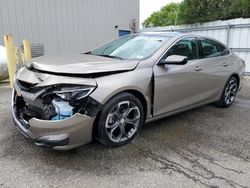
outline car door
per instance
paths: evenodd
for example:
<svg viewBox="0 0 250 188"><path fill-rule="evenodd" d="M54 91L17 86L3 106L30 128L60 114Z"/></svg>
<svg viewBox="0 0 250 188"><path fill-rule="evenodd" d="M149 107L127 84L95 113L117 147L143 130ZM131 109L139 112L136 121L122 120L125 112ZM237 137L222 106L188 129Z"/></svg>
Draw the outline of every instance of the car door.
<svg viewBox="0 0 250 188"><path fill-rule="evenodd" d="M201 69L200 73L204 74L206 77L207 90L204 90L204 94L210 96L210 98L216 98L221 95L221 91L224 87L226 81L229 77L231 73L231 65L232 67L231 58L232 60L229 50L221 44L211 39L205 38L199 38L198 41L200 52L200 60L199 65Z"/></svg>
<svg viewBox="0 0 250 188"><path fill-rule="evenodd" d="M178 55L187 56L188 60L187 64L183 65L164 65L156 64L153 69L154 73L154 116L163 115L161 114L170 113L183 108L188 108L203 102L210 97L210 93L207 93L210 87L211 82L208 78L205 72L203 72L203 64L204 62L199 59L199 51L198 42L197 38L191 37L186 37L188 38L183 38L178 41L171 47L167 51L160 60L161 61L165 60L168 56L173 55Z"/></svg>

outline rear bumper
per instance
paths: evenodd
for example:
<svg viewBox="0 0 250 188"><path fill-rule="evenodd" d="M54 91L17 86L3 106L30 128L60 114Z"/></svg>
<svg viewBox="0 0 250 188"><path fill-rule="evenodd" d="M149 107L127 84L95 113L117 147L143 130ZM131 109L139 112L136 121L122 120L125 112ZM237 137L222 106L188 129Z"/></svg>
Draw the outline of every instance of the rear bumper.
<svg viewBox="0 0 250 188"><path fill-rule="evenodd" d="M36 145L53 149L58 150L69 150L80 146L88 143L92 141L92 136L93 124L96 117L91 117L77 113L71 117L63 120L52 121L50 120L42 120L34 118L31 119L27 122L17 117L16 112L14 98L12 95L12 113L14 122L16 126L24 136L32 140ZM14 95L14 91L13 94Z"/></svg>

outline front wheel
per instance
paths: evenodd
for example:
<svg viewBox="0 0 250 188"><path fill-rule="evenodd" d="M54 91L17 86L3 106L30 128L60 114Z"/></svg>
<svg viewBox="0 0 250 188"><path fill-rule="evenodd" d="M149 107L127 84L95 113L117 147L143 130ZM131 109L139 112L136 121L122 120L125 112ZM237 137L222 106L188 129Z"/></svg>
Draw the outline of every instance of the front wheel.
<svg viewBox="0 0 250 188"><path fill-rule="evenodd" d="M111 147L115 147L124 145L132 141L142 126L144 122L144 112L143 107L139 99L138 99L133 95L129 93L123 93L114 97L107 102L104 106L101 113L98 125L99 141L106 146Z"/></svg>
<svg viewBox="0 0 250 188"><path fill-rule="evenodd" d="M238 89L239 85L238 87L238 82L236 78L232 76L232 77L229 78L226 84L221 97L219 101L217 102L216 103L217 106L222 107L228 107L232 104L233 104L234 101L236 97Z"/></svg>

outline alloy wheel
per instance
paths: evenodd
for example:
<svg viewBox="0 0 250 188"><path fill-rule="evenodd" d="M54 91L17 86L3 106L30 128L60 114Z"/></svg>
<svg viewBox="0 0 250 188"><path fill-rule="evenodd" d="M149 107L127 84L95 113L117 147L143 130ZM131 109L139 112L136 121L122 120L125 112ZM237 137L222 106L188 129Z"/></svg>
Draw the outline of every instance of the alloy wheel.
<svg viewBox="0 0 250 188"><path fill-rule="evenodd" d="M129 101L123 101L119 103L109 112L109 113L106 120L105 126L106 132L110 140L117 143L126 141L127 140L131 138L136 133L140 123L140 117L141 117L139 108L133 102Z"/></svg>
<svg viewBox="0 0 250 188"><path fill-rule="evenodd" d="M230 80L225 90L225 103L228 105L232 104L234 101L236 97L237 91L237 87L238 89L237 83L235 79L231 79L233 80Z"/></svg>

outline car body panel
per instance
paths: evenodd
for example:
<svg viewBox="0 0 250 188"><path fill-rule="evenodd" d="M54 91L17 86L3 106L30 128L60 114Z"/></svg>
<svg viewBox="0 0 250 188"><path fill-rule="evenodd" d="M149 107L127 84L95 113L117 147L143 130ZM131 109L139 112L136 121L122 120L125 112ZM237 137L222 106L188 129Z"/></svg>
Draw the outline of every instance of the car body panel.
<svg viewBox="0 0 250 188"><path fill-rule="evenodd" d="M199 62L198 60L194 60L185 65L156 65L154 68L155 81L155 85L154 112L154 116L160 115L164 113L170 112L187 106L211 100L211 98L215 98L213 88L211 91L212 84L209 78L209 74L204 73L195 71L195 68ZM204 82L208 82L208 84L204 84Z"/></svg>
<svg viewBox="0 0 250 188"><path fill-rule="evenodd" d="M14 92L13 90L12 103L12 114L13 120L15 124L25 137L26 137L32 140L36 143L41 137L46 136L66 134L69 139L69 141L68 145L64 146L58 146L54 147L54 149L61 150L69 150L76 147L86 144L92 141L92 126L94 122L95 118L84 115L82 115L78 113L69 118L64 120L52 121L47 121L34 118L30 119L28 123L29 127L29 129L24 128L21 121L20 121L16 115L15 110L15 101L13 101L14 97Z"/></svg>
<svg viewBox="0 0 250 188"><path fill-rule="evenodd" d="M86 85L95 86L97 85L95 80L91 78L83 78L68 76L62 76L37 72L32 71L24 67L19 71L17 72L16 77L18 80L29 83L34 84L36 84L36 87L41 87L58 84L71 84Z"/></svg>
<svg viewBox="0 0 250 188"><path fill-rule="evenodd" d="M178 111L183 111L180 109L189 109L197 106L219 100L220 97L225 84L228 78L233 74L242 75L244 74L244 70L241 68L245 66L241 62L240 58L238 58L230 52L230 54L226 56L192 60L184 65L157 65L157 62L154 68L155 83L154 96L154 111L153 116L160 116L166 114L171 114ZM182 39L193 37L199 38L199 36L193 35L181 35L170 45L166 47L166 48L158 59L157 61L158 63L165 52L169 49L177 42ZM213 39L213 40L221 44L221 43Z"/></svg>
<svg viewBox="0 0 250 188"><path fill-rule="evenodd" d="M32 132L33 139L37 139L44 136L51 135L66 134L68 135L69 141L68 146L58 146L54 149L61 149L61 150L73 148L77 146L83 145L88 143L92 141L92 126L94 122L95 118L84 115L78 114L78 113L73 116L69 118L64 120L52 121L47 121L41 120L34 118L29 121L29 124L33 126L30 127L30 132Z"/></svg>
<svg viewBox="0 0 250 188"><path fill-rule="evenodd" d="M142 69L137 69L133 71L117 74L115 74L103 77L97 78L95 79L98 84L98 86L95 91L90 96L95 99L102 104L104 104L111 98L119 93L126 91L133 91L138 92L143 95L146 101L147 105L147 109L151 109L152 86L152 68L140 68ZM150 110L147 110L146 118L150 118L151 115Z"/></svg>
<svg viewBox="0 0 250 188"><path fill-rule="evenodd" d="M165 52L174 44L179 40L186 37L200 37L196 35L171 33L172 37L155 52L152 56L147 59L135 60L121 60L84 54L51 57L47 56L39 58L33 59L31 63L17 72L15 79L27 83L33 84L37 87L43 87L64 84L72 84L95 87L95 90L88 96L104 106L111 98L120 93L125 92L129 92L138 94L140 100L145 102L145 107L148 114L145 114L146 122L152 121L202 105L217 101L220 97L227 79L232 75L237 75L240 79L240 83L243 77L245 68L241 59L231 52L228 56L193 60L184 65L159 65L157 64ZM67 146L57 146L53 149L67 150L87 143L92 140L92 131L96 117L92 117L78 113L67 119L58 121L52 120L43 120L35 118L30 119L28 123L30 127L25 134L35 140L47 135L62 134L68 134L70 138ZM29 95L28 91L23 91L15 85L15 91L24 96ZM13 117L18 126L23 127L15 116L15 112L13 110ZM162 33L153 33L159 35ZM226 62L227 66L223 66ZM36 100L35 96L32 100ZM12 104L15 105L15 100Z"/></svg>
<svg viewBox="0 0 250 188"><path fill-rule="evenodd" d="M100 73L109 72L122 71L131 70L135 69L138 63L138 60L132 60L126 61L97 56L93 55L85 54L74 54L72 55L49 56L43 56L36 58L32 59L28 66L33 68L37 70L44 71L51 73L55 73L78 74L87 74Z"/></svg>

